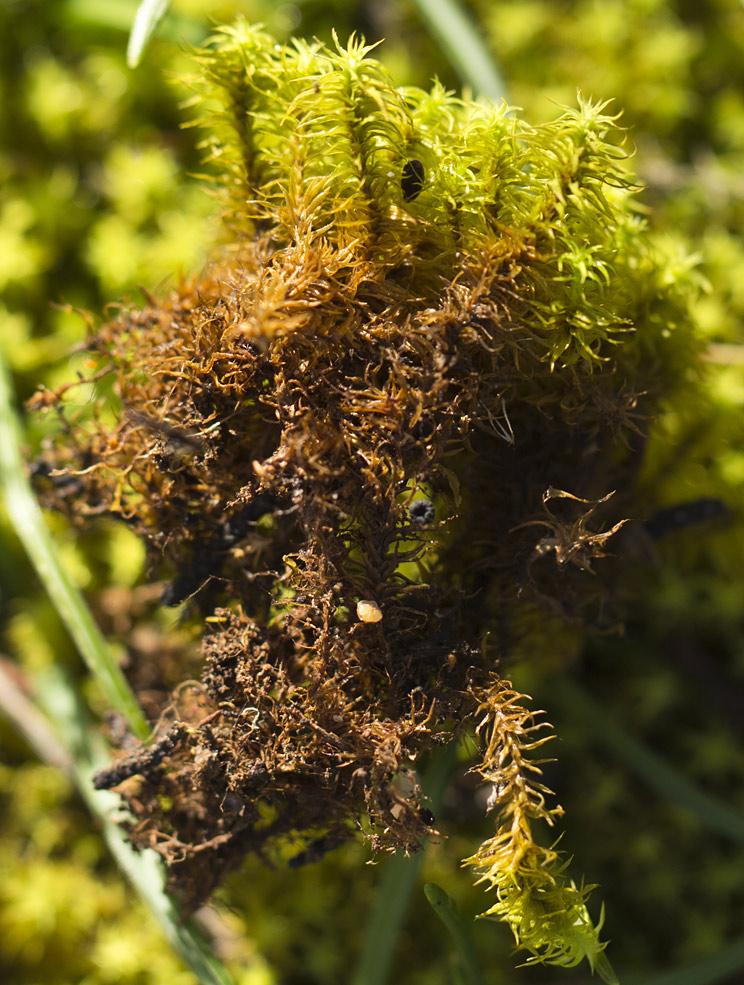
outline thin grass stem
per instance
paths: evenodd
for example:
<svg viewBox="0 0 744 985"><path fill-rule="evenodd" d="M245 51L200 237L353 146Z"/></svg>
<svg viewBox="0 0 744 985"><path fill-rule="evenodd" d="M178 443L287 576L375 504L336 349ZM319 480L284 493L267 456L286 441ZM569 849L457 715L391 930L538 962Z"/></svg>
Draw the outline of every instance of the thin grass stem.
<svg viewBox="0 0 744 985"><path fill-rule="evenodd" d="M472 88L474 92L495 101L506 99L506 87L495 61L470 17L456 0L414 0L415 7L464 84Z"/></svg>
<svg viewBox="0 0 744 985"><path fill-rule="evenodd" d="M564 678L550 681L551 691L566 708L590 727L593 739L605 746L625 767L657 794L674 802L696 814L707 827L738 843L744 843L744 815L695 786L683 773L626 731L574 681Z"/></svg>
<svg viewBox="0 0 744 985"><path fill-rule="evenodd" d="M424 887L424 892L431 906L451 935L454 945L454 953L460 975L462 985L484 985L470 929L456 903L441 887L434 883L427 883Z"/></svg>
<svg viewBox="0 0 744 985"><path fill-rule="evenodd" d="M385 864L373 911L365 929L365 937L356 973L351 985L385 985L388 979L398 938L418 879L421 860L421 853L410 858L399 853L392 856ZM435 813L441 804L446 785L456 761L456 742L435 755L422 784Z"/></svg>
<svg viewBox="0 0 744 985"><path fill-rule="evenodd" d="M637 985L712 985L744 969L744 938L740 937L716 953L698 961L648 979L644 979Z"/></svg>
<svg viewBox="0 0 744 985"><path fill-rule="evenodd" d="M142 0L137 9L129 36L127 48L127 63L130 68L135 68L139 63L147 45L167 11L171 0Z"/></svg>
<svg viewBox="0 0 744 985"><path fill-rule="evenodd" d="M101 737L88 726L88 715L75 690L73 682L67 679L59 667L53 666L36 675L34 682L35 695L49 722L72 757L75 783L92 814L99 819L104 839L117 864L158 923L170 946L191 970L202 985L233 985L233 980L193 921L185 920L174 900L165 892L163 867L156 853L150 850L134 851L120 826L111 819L115 812L121 817L121 799L111 792L94 790L91 780L91 774L108 760L108 754Z"/></svg>
<svg viewBox="0 0 744 985"><path fill-rule="evenodd" d="M56 733L72 756L75 782L92 813L100 820L105 840L119 867L125 874L160 925L170 945L194 973L202 985L232 985L232 979L195 926L184 920L175 903L166 893L161 863L154 852L135 852L111 817L112 811L120 809L119 798L106 791L95 791L91 781L92 772L109 758L102 740L84 725L88 717L72 682L66 679L59 667L51 666L33 680L37 697ZM115 664L84 600L65 572L25 473L21 451L21 429L14 409L10 374L0 352L0 463L1 482L10 519L45 588L85 661L114 708L125 717L134 733L144 740L150 730L119 667Z"/></svg>
<svg viewBox="0 0 744 985"><path fill-rule="evenodd" d="M111 706L122 715L135 735L144 741L148 736L150 729L126 679L116 663L81 594L71 581L60 560L58 552L47 527L25 471L21 447L21 427L14 409L12 382L8 368L0 351L0 432L3 436L0 442L0 488L3 492L10 520L46 591L91 673L95 677Z"/></svg>

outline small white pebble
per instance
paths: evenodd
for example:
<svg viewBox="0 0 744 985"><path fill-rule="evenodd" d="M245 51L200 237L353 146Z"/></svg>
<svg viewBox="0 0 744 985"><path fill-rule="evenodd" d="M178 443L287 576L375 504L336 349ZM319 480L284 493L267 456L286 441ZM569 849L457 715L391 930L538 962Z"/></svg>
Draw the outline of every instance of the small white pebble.
<svg viewBox="0 0 744 985"><path fill-rule="evenodd" d="M357 604L357 615L361 622L374 623L379 622L382 618L382 613L376 602L369 600L360 600Z"/></svg>

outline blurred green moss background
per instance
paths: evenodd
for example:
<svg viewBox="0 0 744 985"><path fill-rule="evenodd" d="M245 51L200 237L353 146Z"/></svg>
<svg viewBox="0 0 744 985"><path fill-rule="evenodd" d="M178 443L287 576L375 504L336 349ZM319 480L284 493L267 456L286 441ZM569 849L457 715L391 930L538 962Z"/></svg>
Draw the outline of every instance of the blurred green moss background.
<svg viewBox="0 0 744 985"><path fill-rule="evenodd" d="M663 540L638 566L630 613L624 638L590 639L569 668L555 666L548 651L508 671L545 708L561 739L546 779L568 812L562 846L603 890L611 958L621 977L637 980L718 954L741 933L743 846L707 828L699 816L666 798L613 756L585 714L552 681L570 669L607 715L708 793L744 814L744 239L744 5L734 0L471 0L467 6L505 78L508 99L536 124L582 94L614 100L633 141L651 224L681 258L692 250L706 286L693 312L708 360L656 422L647 443L644 475L635 496L645 519L660 507L705 497L719 498L730 508L726 519L688 527ZM126 0L1 0L0 22L0 338L22 399L75 373L74 347L86 334L80 310L99 312L143 286L154 291L201 267L218 232L211 200L196 177L200 159L177 77L193 69L188 49L238 13L266 25L281 41L292 33L324 39L358 30L370 41L388 38L378 51L400 82L427 86L434 75L454 89L463 85L410 2L301 2L177 0L137 69L125 66L126 39L137 4ZM132 898L65 775L40 762L11 726L0 720L0 979L13 983L177 983L195 980L170 953L144 909ZM240 984L337 985L349 981L381 870L351 845L304 869L275 872L252 862L232 878L206 919ZM0 647L4 656L32 673L57 660L81 676L78 659L23 555L4 514L0 514ZM101 527L80 539L53 520L66 562L124 657L132 624L124 615L142 582L142 554L126 532ZM445 886L469 915L482 911L485 901L457 865L486 834L485 797L463 770L454 775L439 820L448 838L425 853L421 878ZM391 981L440 985L453 981L437 919L420 892L400 939ZM512 972L511 943L504 928L483 921L473 928L487 982L582 981L584 974L538 968ZM29 454L39 452L42 424L28 421Z"/></svg>

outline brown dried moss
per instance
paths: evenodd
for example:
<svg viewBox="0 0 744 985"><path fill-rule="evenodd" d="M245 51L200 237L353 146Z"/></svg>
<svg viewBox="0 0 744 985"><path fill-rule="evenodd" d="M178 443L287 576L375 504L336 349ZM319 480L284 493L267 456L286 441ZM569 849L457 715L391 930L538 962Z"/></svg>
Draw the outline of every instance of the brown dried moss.
<svg viewBox="0 0 744 985"><path fill-rule="evenodd" d="M125 311L94 334L91 348L113 371L123 412L111 430L99 419L77 430L79 444L60 443L56 461L79 476L87 493L67 503L79 518L105 510L120 516L148 542L152 570L173 575L162 595L168 605L189 599L208 618L199 701L176 700L169 715L188 727L189 741L161 758L128 796L136 816L133 840L159 849L194 904L249 850L261 852L283 833L323 829L333 841L365 829L374 846L415 850L431 829L415 779L399 784L422 753L461 734L471 723L497 653L510 651L516 631L509 614L535 583L534 569L541 533L527 529L548 483L575 474L574 449L591 443L598 409L589 408L589 428L578 430L560 417L554 424L514 394L534 380L514 366L514 264L506 259L475 275L466 270L437 305L426 304L391 279L364 281L352 289L324 274L311 250L299 266L299 248L273 255L257 245L240 262L141 310ZM532 598L558 590L563 601L578 593L551 573ZM364 623L356 614L359 600L373 600L383 613L380 622ZM590 488L605 456L585 454L581 477ZM514 428L539 435L539 444L513 441ZM582 557L607 539L580 537ZM559 444L550 460L544 456L547 429Z"/></svg>

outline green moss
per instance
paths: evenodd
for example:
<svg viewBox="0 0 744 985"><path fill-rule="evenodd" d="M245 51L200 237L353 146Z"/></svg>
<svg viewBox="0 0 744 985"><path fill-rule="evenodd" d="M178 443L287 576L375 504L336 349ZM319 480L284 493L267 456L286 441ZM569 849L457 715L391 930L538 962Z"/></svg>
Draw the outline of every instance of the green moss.
<svg viewBox="0 0 744 985"><path fill-rule="evenodd" d="M642 559L612 595L631 600L630 641L624 650L592 644L589 657L581 656L585 628L565 623L566 594L559 615L533 600L513 610L498 579L475 608L503 633L503 613L510 612L507 636L488 636L499 655L530 662L519 671L530 693L548 666L586 675L616 714L645 708L632 727L683 764L696 734L713 730L715 748L700 755L719 764L720 776L702 776L724 797L733 795L725 764L727 742L731 771L738 763L709 688L718 680L733 694L742 674L740 598L744 587L742 573L740 379L733 362L741 339L740 97L742 56L737 4L717 3L695 10L673 3L602 3L472 5L489 31L514 101L525 109L494 162L507 171L515 144L532 141L526 121L551 120L557 114L547 95L572 104L577 87L594 102L614 97L639 151L634 163L647 186L651 245L637 249L641 223L625 210L633 199L610 197L624 218L598 252L566 240L527 264L561 294L562 316L539 311L551 329L539 336L531 379L510 402L491 408L490 426L523 442L545 427L540 418L514 414L514 403L536 399L539 407L576 411L575 380L613 404L625 380L650 396L626 404L617 426L634 450L612 445L606 484L579 489L550 475L545 481L593 498L619 488L603 529L625 515L646 521L658 507L712 495L729 505L730 516L679 530L660 542L632 548ZM162 72L177 62L164 41L156 42L138 75L128 77L123 67L124 38L80 20L66 22L67 8L39 4L9 25L1 85L7 111L0 126L6 149L0 162L6 204L25 203L21 224L12 207L0 232L13 246L5 281L3 337L24 391L80 337L83 324L49 306L60 299L92 309L139 284L176 283L180 270L196 269L209 232L201 223L206 209L183 175L197 168L191 133L178 134L177 92L162 86ZM702 834L689 847L680 818L657 809L619 773L591 755L592 736L568 715L559 724L563 769L546 776L569 810L563 845L590 878L603 883L614 955L639 970L699 955L737 931L730 918L742 905L734 887L722 887L696 908L680 903L738 867L722 861L724 850ZM403 256L403 285L425 284L423 304L431 304L440 283L426 272L454 270L463 244L447 237L447 194L456 200L467 177L452 148L429 141L395 159L400 171L381 197L387 208L407 160L427 153L428 176L445 160L446 172L402 208L409 213L400 225L386 218L391 245L400 248L434 209L440 267L429 265L434 256ZM424 494L436 497L439 521L447 515L458 484L462 519L448 527L449 544L463 543L468 530L488 531L489 514L512 509L490 493L505 472L502 462L471 487L468 458L446 463L453 479ZM396 40L379 50L398 78L424 85L435 72L449 82L453 77L411 17L385 7L381 31ZM5 642L31 657L63 653L67 645L45 607L32 602ZM115 551L129 584L140 564L139 552L126 562L126 542L91 534L76 558ZM153 625L169 626L170 614L143 613L139 600L136 668L154 667L157 649L143 645ZM682 654L675 632L683 631L707 658L705 674L691 675L682 662L663 662L664 654ZM470 855L484 835L472 819L470 845L461 841L462 805L447 827L454 855ZM580 317L563 320L572 291L579 293L578 315L593 318L599 305L609 323L587 339ZM629 418L649 432L638 482L625 471L641 444L626 427ZM565 461L577 460L609 423L605 404L589 437L566 447ZM315 6L302 4L300 32L331 38ZM683 832L645 847L631 866L640 827ZM3 571L6 598L32 589L29 578ZM441 93L427 103L429 137L438 132L437 114L449 104ZM406 976L440 974L409 938L419 969L405 966ZM413 581L430 579L431 557L423 567L406 561L396 569ZM596 584L588 575L578 596L594 595L582 622L597 615ZM713 363L689 373L697 349L710 343ZM629 322L654 327L631 336L613 328L630 311ZM169 576L182 560L176 553L147 577ZM345 38L352 8L336 10L334 24ZM313 954L323 930L315 925L300 946ZM46 382L59 386L71 375L64 362ZM502 531L469 560L478 563L504 536ZM273 7L248 13L275 28ZM337 609L342 626L353 617L355 600ZM477 228L477 201L464 223L467 237ZM559 347L568 340L572 367L564 371ZM655 917L662 910L677 929L673 936ZM130 627L123 602L116 610L117 625ZM559 354L554 373L541 360L546 353ZM553 449L567 441L559 427L550 436ZM516 459L505 470L514 478L526 470ZM622 133L611 125L606 140L617 147ZM60 95L45 102L43 77ZM610 327L618 345L596 344ZM455 876L450 873L431 877L449 889ZM92 587L110 570L96 562ZM533 566L540 591L553 588ZM278 534L280 521L271 517L268 539ZM609 544L626 564L625 544ZM18 47L35 49L20 65ZM536 499L530 517L546 519ZM415 929L425 936L434 931L420 920ZM285 959L279 945L273 955L278 968ZM141 585L140 600L159 589ZM550 692L540 701L555 714ZM575 724L576 753L567 748ZM510 118L496 115L495 132ZM251 221L239 222L249 240ZM467 111L450 108L461 122Z"/></svg>
<svg viewBox="0 0 744 985"><path fill-rule="evenodd" d="M191 905L249 849L273 857L310 829L320 855L350 835L361 813L371 846L415 850L430 825L410 763L464 730L481 732L484 758L475 768L494 789L498 829L467 862L497 895L489 913L503 918L532 960L574 966L584 958L610 982L614 977L586 905L589 889L574 884L559 853L534 841L533 824L561 816L540 780L540 725L508 683L493 675L498 659L536 651L549 639L560 661L576 649L576 628L619 618L592 566L624 524L608 506L616 487L627 502L639 467L631 444L658 405L686 385L698 351L689 310L705 284L676 237L650 237L636 207L621 132L604 104L583 98L551 122L532 127L506 106L492 107L433 90L399 89L362 41L278 45L262 30L239 21L199 54L200 74L193 78L208 169L225 206L226 240L206 276L99 329L94 340L126 412L110 436L105 418L75 420L76 443L59 442L57 463L79 473L85 494L66 506L79 519L101 498L148 541L153 559L163 550L181 570L162 598L178 604L218 575L223 591L202 596L208 626L200 698L172 705L187 724L163 778L140 762L149 784L129 802L138 816L136 838L158 844ZM431 520L419 524L408 506L424 490L435 499ZM227 800L243 820L224 830ZM435 631L444 610L449 613L446 632Z"/></svg>

